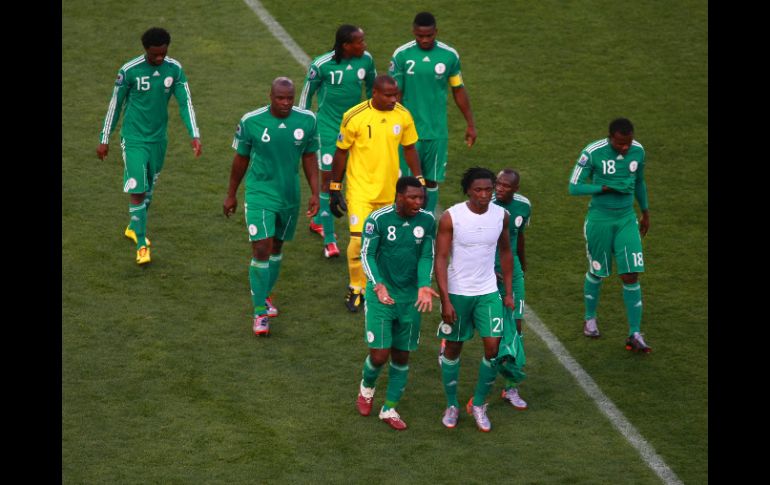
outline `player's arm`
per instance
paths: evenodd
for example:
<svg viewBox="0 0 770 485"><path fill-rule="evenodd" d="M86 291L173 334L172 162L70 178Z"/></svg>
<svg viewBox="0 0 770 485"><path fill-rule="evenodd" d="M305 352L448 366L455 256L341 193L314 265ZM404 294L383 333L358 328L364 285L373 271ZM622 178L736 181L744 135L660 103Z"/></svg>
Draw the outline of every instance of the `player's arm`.
<svg viewBox="0 0 770 485"><path fill-rule="evenodd" d="M639 225L640 235L645 236L649 229L650 224L649 211L646 182L644 176L645 159L642 159L639 164L637 170L635 189L635 197L639 205L642 215Z"/></svg>
<svg viewBox="0 0 770 485"><path fill-rule="evenodd" d="M453 234L453 226L450 212L446 211L442 215L439 222L436 240L435 259L434 267L441 305L441 314L443 322L447 323L451 325L457 320L457 314L450 300L448 290L448 272L449 254L451 249Z"/></svg>
<svg viewBox="0 0 770 485"><path fill-rule="evenodd" d="M99 159L103 160L107 157L109 150L108 145L110 136L117 124L126 99L129 91L129 84L125 78L125 71L119 70L113 89L112 96L110 100L100 136L100 142L97 148L97 155Z"/></svg>
<svg viewBox="0 0 770 485"><path fill-rule="evenodd" d="M415 143L410 145L405 145L403 148L404 156L408 165L414 176L418 178L423 185L425 185L425 180L421 173L421 167L420 163L419 156L415 147Z"/></svg>
<svg viewBox="0 0 770 485"><path fill-rule="evenodd" d="M302 161L303 169L311 191L311 195L308 202L308 209L306 214L309 218L315 216L319 208L318 177L318 162L317 155L315 151L307 152L302 155Z"/></svg>
<svg viewBox="0 0 770 485"><path fill-rule="evenodd" d="M330 210L335 217L342 217L343 213L347 211L347 206L341 191L343 186L342 183L345 175L349 149L353 146L355 140L357 135L355 125L348 117L344 116L340 126L340 130L336 144L336 149L332 161L331 180L328 188L324 187L330 193Z"/></svg>
<svg viewBox="0 0 770 485"><path fill-rule="evenodd" d="M399 91L397 97L397 101L400 103L403 97L405 87L404 78L404 73L403 66L399 64L399 62L394 52L394 56L391 59L389 66L388 74L396 80Z"/></svg>
<svg viewBox="0 0 770 485"><path fill-rule="evenodd" d="M223 204L223 211L226 217L235 213L237 202L236 196L238 188L248 168L250 158L251 144L245 128L242 122L238 123L232 145L236 152L233 159L227 194Z"/></svg>
<svg viewBox="0 0 770 485"><path fill-rule="evenodd" d="M459 86L452 85L452 92L455 103L458 107L466 120L465 143L469 147L473 146L477 137L473 115L466 89L461 83ZM458 73L459 82L462 83L461 77ZM453 81L454 77L450 78L450 86Z"/></svg>
<svg viewBox="0 0 770 485"><path fill-rule="evenodd" d="M525 248L525 228L529 226L530 220L529 214L525 219L518 231L517 238L517 255L519 259L521 267L523 272L527 272L527 266Z"/></svg>
<svg viewBox="0 0 770 485"><path fill-rule="evenodd" d="M195 113L192 102L189 86L184 72L180 67L179 76L174 85L174 89L173 93L178 102L180 114L189 134L192 139L191 144L194 153L197 158L202 154L202 145L200 141L200 131L196 119Z"/></svg>
<svg viewBox="0 0 770 485"><path fill-rule="evenodd" d="M315 65L311 63L306 74L305 81L300 97L298 105L300 107L307 110L311 110L312 100L313 96L319 88L321 86L322 80L321 74L319 70Z"/></svg>
<svg viewBox="0 0 770 485"><path fill-rule="evenodd" d="M578 196L583 195L593 195L612 190L604 186L595 184L588 182L592 177L593 172L590 154L583 151L577 160L571 176L569 186L569 194Z"/></svg>
<svg viewBox="0 0 770 485"><path fill-rule="evenodd" d="M364 78L365 86L365 91L367 100L372 97L374 81L377 75L376 67L375 67L373 59L369 53L365 51L365 55L369 54L370 64L366 72L365 79Z"/></svg>
<svg viewBox="0 0 770 485"><path fill-rule="evenodd" d="M500 261L505 289L505 296L502 303L511 310L515 310L514 296L512 289L513 261L513 257L510 245L509 227L510 217L507 210L504 215L503 228L499 237L497 245L499 251Z"/></svg>
<svg viewBox="0 0 770 485"><path fill-rule="evenodd" d="M418 293L415 305L419 312L432 311L432 299L440 295L431 287L431 283L435 256L435 219L430 228L426 228L417 265L417 279Z"/></svg>
<svg viewBox="0 0 770 485"><path fill-rule="evenodd" d="M372 284L379 301L384 304L391 305L396 302L390 296L382 278L376 261L376 257L380 241L380 230L376 222L371 218L367 216L362 234L361 257L362 267L368 279Z"/></svg>

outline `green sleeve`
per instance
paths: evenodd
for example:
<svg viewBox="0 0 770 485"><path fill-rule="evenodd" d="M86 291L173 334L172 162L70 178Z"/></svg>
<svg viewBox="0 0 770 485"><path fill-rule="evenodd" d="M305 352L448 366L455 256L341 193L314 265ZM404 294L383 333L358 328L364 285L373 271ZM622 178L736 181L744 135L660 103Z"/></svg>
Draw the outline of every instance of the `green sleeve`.
<svg viewBox="0 0 770 485"><path fill-rule="evenodd" d="M321 75L317 67L313 64L311 64L308 69L303 90L302 90L299 102L299 107L305 109L310 110L312 105L312 100L313 96L320 87L322 80Z"/></svg>
<svg viewBox="0 0 770 485"><path fill-rule="evenodd" d="M390 62L388 74L395 79L400 90L403 95L405 86L404 87L403 79L404 75L403 66L400 66L397 58L394 54Z"/></svg>
<svg viewBox="0 0 770 485"><path fill-rule="evenodd" d="M200 132L197 124L188 83L184 71L180 68L179 75L174 86L174 96L176 97L179 107L180 115L184 123L191 138L200 138Z"/></svg>
<svg viewBox="0 0 770 485"><path fill-rule="evenodd" d="M636 180L635 191L635 197L639 205L640 210L644 211L648 210L648 198L646 182L644 178L644 169L645 163L640 163L638 168Z"/></svg>
<svg viewBox="0 0 770 485"><path fill-rule="evenodd" d="M364 229L362 233L361 259L363 268L369 280L375 285L382 282L382 278L377 267L376 258L380 238L379 229L375 221L368 217L364 224Z"/></svg>
<svg viewBox="0 0 770 485"><path fill-rule="evenodd" d="M426 231L421 247L421 253L418 261L417 274L417 278L418 288L432 285L431 284L434 263L435 247L435 237L436 225L434 219L430 229Z"/></svg>
<svg viewBox="0 0 770 485"><path fill-rule="evenodd" d="M589 153L582 152L574 167L570 180L569 191L569 195L591 195L601 193L602 189L601 185L588 183L588 179L592 177L592 166Z"/></svg>
<svg viewBox="0 0 770 485"><path fill-rule="evenodd" d="M366 73L365 79L365 83L366 95L367 99L372 97L372 93L374 82L375 77L376 78L377 74L373 59L370 58L371 63L369 68Z"/></svg>
<svg viewBox="0 0 770 485"><path fill-rule="evenodd" d="M303 153L317 152L320 148L320 137L317 130L317 121L314 116L312 126L308 134L308 142Z"/></svg>
<svg viewBox="0 0 770 485"><path fill-rule="evenodd" d="M110 135L114 130L117 124L129 90L129 84L125 77L125 73L121 70L119 70L114 86L113 91L100 135L100 144L108 144Z"/></svg>

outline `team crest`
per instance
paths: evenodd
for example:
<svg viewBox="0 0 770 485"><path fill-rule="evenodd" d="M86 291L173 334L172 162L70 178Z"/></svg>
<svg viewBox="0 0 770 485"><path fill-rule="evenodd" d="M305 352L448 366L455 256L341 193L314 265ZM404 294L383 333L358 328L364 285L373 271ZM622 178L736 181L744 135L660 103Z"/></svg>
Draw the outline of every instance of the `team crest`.
<svg viewBox="0 0 770 485"><path fill-rule="evenodd" d="M523 217L521 216L517 216L515 219L515 225L517 228L521 227L521 226L523 222Z"/></svg>
<svg viewBox="0 0 770 485"><path fill-rule="evenodd" d="M594 260L592 263L592 265L593 269L597 271L601 270L602 266L598 261Z"/></svg>
<svg viewBox="0 0 770 485"><path fill-rule="evenodd" d="M452 331L452 326L446 323L442 323L440 326L440 330L442 333L447 335L451 333Z"/></svg>
<svg viewBox="0 0 770 485"><path fill-rule="evenodd" d="M296 140L302 140L304 136L304 132L301 128L297 128L294 132L294 136Z"/></svg>
<svg viewBox="0 0 770 485"><path fill-rule="evenodd" d="M367 334L367 341L370 343L374 342L375 337L372 331L368 331Z"/></svg>
<svg viewBox="0 0 770 485"><path fill-rule="evenodd" d="M116 79L115 84L119 86L122 85L124 78L123 74L119 72Z"/></svg>
<svg viewBox="0 0 770 485"><path fill-rule="evenodd" d="M357 72L357 76L359 80L363 80L365 76L366 72L364 68L359 68Z"/></svg>
<svg viewBox="0 0 770 485"><path fill-rule="evenodd" d="M393 126L393 133L396 135L400 134L401 130L401 126L398 124L397 124Z"/></svg>
<svg viewBox="0 0 770 485"><path fill-rule="evenodd" d="M256 225L252 224L250 224L248 228L249 234L252 236L256 236L258 232L258 229Z"/></svg>
<svg viewBox="0 0 770 485"><path fill-rule="evenodd" d="M578 165L585 166L588 160L588 154L587 156L584 152L577 161Z"/></svg>
<svg viewBox="0 0 770 485"><path fill-rule="evenodd" d="M365 228L365 232L368 234L373 234L374 229L374 225L370 222L367 222Z"/></svg>
<svg viewBox="0 0 770 485"><path fill-rule="evenodd" d="M636 171L638 167L638 162L636 161L631 161L629 165L629 169L632 173Z"/></svg>
<svg viewBox="0 0 770 485"><path fill-rule="evenodd" d="M322 161L323 165L331 165L333 160L333 159L332 155L327 153L322 156Z"/></svg>
<svg viewBox="0 0 770 485"><path fill-rule="evenodd" d="M414 236L417 238L421 238L423 237L425 232L423 228L420 226L416 226L413 231Z"/></svg>
<svg viewBox="0 0 770 485"><path fill-rule="evenodd" d="M124 188L124 192L126 192L133 189L137 187L137 180L134 178L129 178L126 183Z"/></svg>
<svg viewBox="0 0 770 485"><path fill-rule="evenodd" d="M356 225L359 220L358 216L354 214L351 214L349 219L351 225Z"/></svg>
<svg viewBox="0 0 770 485"><path fill-rule="evenodd" d="M446 68L445 64L441 63L437 63L434 68L434 70L437 75L441 75L445 72Z"/></svg>
<svg viewBox="0 0 770 485"><path fill-rule="evenodd" d="M164 79L164 85L166 88L170 88L173 83L173 78L169 76Z"/></svg>

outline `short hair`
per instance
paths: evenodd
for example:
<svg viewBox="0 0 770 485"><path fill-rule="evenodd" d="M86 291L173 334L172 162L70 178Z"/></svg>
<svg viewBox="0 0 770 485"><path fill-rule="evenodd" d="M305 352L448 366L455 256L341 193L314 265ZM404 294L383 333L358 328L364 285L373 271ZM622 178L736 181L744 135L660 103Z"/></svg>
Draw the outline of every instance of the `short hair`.
<svg viewBox="0 0 770 485"><path fill-rule="evenodd" d="M519 172L515 170L510 168L504 168L499 172L508 175L510 175L514 177L515 181L520 181L520 177Z"/></svg>
<svg viewBox="0 0 770 485"><path fill-rule="evenodd" d="M142 35L141 40L145 49L148 49L153 46L169 45L171 41L170 34L164 28L154 27L149 29Z"/></svg>
<svg viewBox="0 0 770 485"><path fill-rule="evenodd" d="M335 36L335 42L333 47L334 53L334 58L337 64L339 64L342 58L343 52L343 44L352 41L352 33L362 30L359 27L348 24L342 24L337 30Z"/></svg>
<svg viewBox="0 0 770 485"><path fill-rule="evenodd" d="M431 13L427 12L419 12L415 17L413 22L413 26L418 27L436 27L436 19Z"/></svg>
<svg viewBox="0 0 770 485"><path fill-rule="evenodd" d="M609 135L611 136L615 133L620 133L624 135L628 135L633 134L634 130L633 123L632 125L631 121L625 118L617 118L609 123Z"/></svg>
<svg viewBox="0 0 770 485"><path fill-rule="evenodd" d="M420 182L416 177L412 176L403 176L398 179L396 186L396 192L400 194L405 194L408 186L409 187L423 188Z"/></svg>
<svg viewBox="0 0 770 485"><path fill-rule="evenodd" d="M294 88L294 83L289 77L281 76L274 79L271 84L271 93L273 92L274 88L280 85L285 87Z"/></svg>
<svg viewBox="0 0 770 485"><path fill-rule="evenodd" d="M467 193L473 181L479 179L490 179L494 185L496 179L495 175L489 170L485 168L479 167L471 167L464 172L462 177L461 184L462 189L463 193Z"/></svg>
<svg viewBox="0 0 770 485"><path fill-rule="evenodd" d="M387 74L382 74L375 77L373 87L379 90L383 88L385 84L394 85L398 86L397 82L394 78Z"/></svg>

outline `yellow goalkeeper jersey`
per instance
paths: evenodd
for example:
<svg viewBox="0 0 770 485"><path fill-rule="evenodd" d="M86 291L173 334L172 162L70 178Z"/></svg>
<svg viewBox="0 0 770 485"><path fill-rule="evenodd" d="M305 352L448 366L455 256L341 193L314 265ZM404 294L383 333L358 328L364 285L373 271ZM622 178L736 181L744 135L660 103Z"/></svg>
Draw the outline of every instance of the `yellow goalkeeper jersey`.
<svg viewBox="0 0 770 485"><path fill-rule="evenodd" d="M373 203L392 203L395 198L395 188L399 175L398 144L406 146L416 143L418 136L411 113L398 102L392 111L381 111L373 107L370 99L351 107L343 116L336 146L350 151L346 169L346 199L355 201Z"/></svg>

